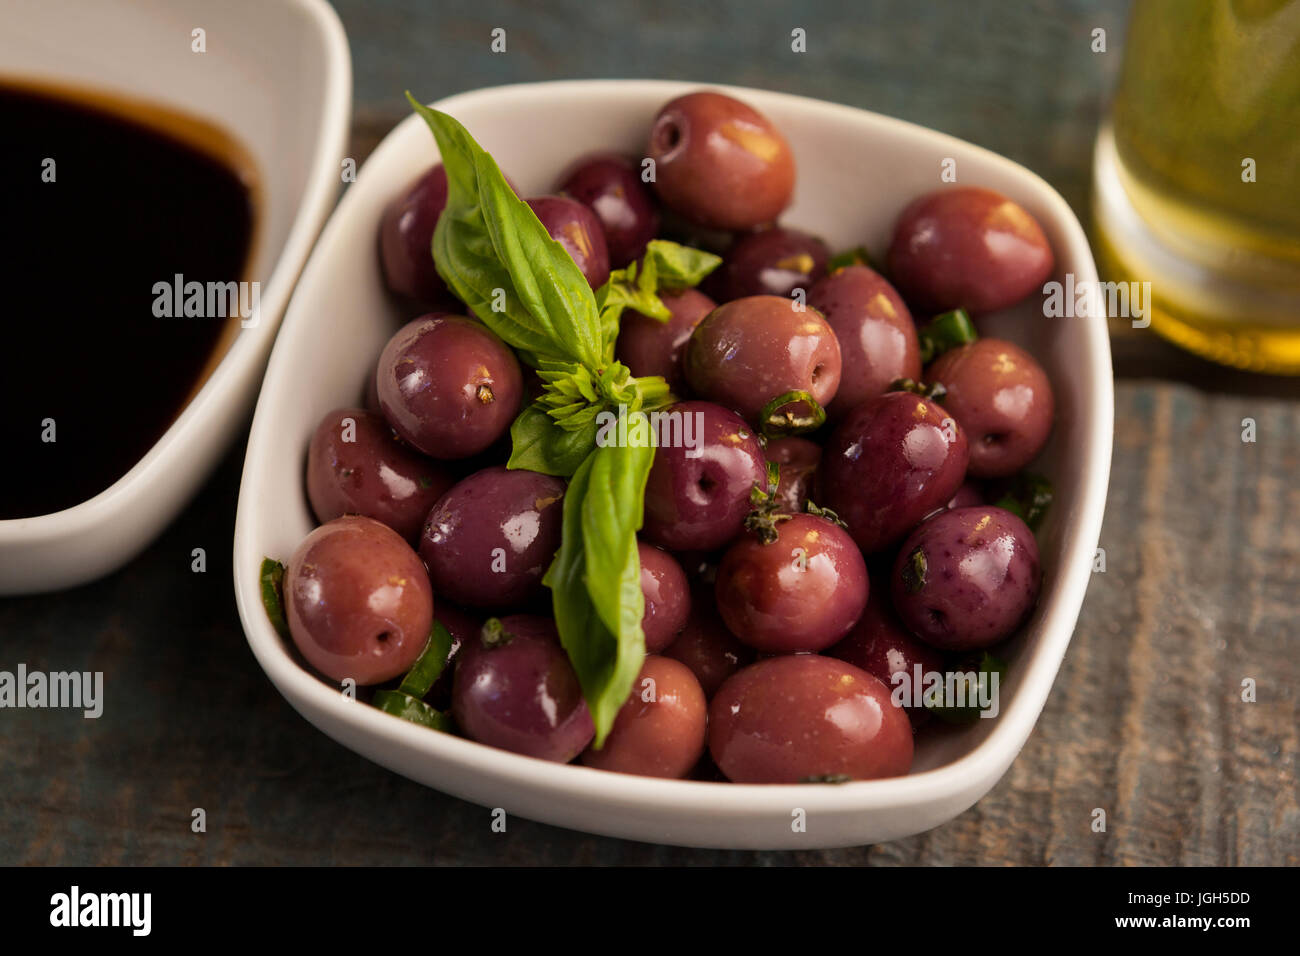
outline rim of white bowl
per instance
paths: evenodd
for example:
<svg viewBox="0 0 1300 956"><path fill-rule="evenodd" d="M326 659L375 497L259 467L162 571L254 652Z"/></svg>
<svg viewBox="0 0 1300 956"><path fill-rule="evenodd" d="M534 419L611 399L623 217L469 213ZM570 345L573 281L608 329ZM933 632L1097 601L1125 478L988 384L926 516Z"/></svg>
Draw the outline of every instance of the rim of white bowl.
<svg viewBox="0 0 1300 956"><path fill-rule="evenodd" d="M20 548L87 533L126 506L147 496L156 481L163 481L178 457L198 438L238 377L246 372L275 335L280 323L265 320L266 315L285 315L302 264L309 259L316 238L337 197L338 173L336 155L342 155L349 134L352 74L349 46L340 18L327 0L280 0L285 4L299 9L320 29L326 63L322 103L323 122L311 149L314 158L303 187L303 197L260 300L262 321L254 328L243 329L195 395L146 454L108 488L73 506L43 515L0 520L0 549Z"/></svg>
<svg viewBox="0 0 1300 956"><path fill-rule="evenodd" d="M406 749L431 753L478 772L553 791L568 791L580 784L587 795L625 804L647 804L666 809L743 811L747 814L784 813L795 804L810 812L883 809L906 801L984 792L1006 772L1033 730L1073 633L1091 574L1094 550L1099 539L1110 469L1113 428L1113 389L1108 333L1104 317L1087 321L1088 350L1080 357L1088 387L1090 427L1083 437L1085 459L1095 464L1078 492L1076 525L1059 566L1055 585L1040 604L1043 639L1025 667L1017 694L999 716L989 736L953 762L907 776L818 787L801 784L757 784L661 779L608 772L573 764L559 764L515 754L449 734L439 733L348 700L298 664L271 625L261 604L257 570L262 557L249 550L252 493L249 478L262 431L259 420L266 414L260 395L240 489L234 545L234 581L238 608L251 649L268 676L295 709L302 711L294 694L316 709L355 708L343 719L376 738L387 738ZM1057 256L1075 265L1076 282L1096 279L1095 263L1082 225L1062 196L1041 177L1010 159L950 135L870 111L776 91L687 81L621 79L617 80L564 80L496 86L455 94L431 104L449 114L482 100L510 97L525 102L552 99L557 92L574 97L613 88L657 90L666 99L692 89L716 89L742 98L756 93L837 119L860 122L865 115L903 135L956 144L1038 188L1043 205L1063 231L1065 247ZM303 273L302 284L312 283L321 264L320 251L335 242L336 221L354 196L347 193L324 230ZM292 358L278 342L263 383L263 392L287 370ZM414 114L397 125L374 150L366 165L387 152L405 127L423 122ZM286 322L294 322L292 301Z"/></svg>

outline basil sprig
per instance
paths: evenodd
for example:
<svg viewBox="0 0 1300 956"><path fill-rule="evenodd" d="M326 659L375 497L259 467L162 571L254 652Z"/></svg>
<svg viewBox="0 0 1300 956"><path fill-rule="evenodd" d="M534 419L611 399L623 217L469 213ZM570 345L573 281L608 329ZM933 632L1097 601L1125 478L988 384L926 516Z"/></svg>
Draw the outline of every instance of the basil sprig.
<svg viewBox="0 0 1300 956"><path fill-rule="evenodd" d="M518 199L493 160L454 118L419 104L408 92L407 96L436 138L448 181L448 198L433 236L432 253L440 276L482 321L537 369L544 393L513 422L510 466L570 478L564 501L561 546L543 581L551 588L556 626L582 687L596 729L595 746L601 747L641 668L645 653L641 621L644 612L636 534L642 524L644 487L654 456L653 444L596 447L601 412L636 416L675 401L662 377L637 378L612 357L622 311L629 306L664 321L670 316L657 292L693 286L721 262L717 257L668 242L651 241L641 262L617 271L595 294L567 252L551 238L527 204Z"/></svg>
<svg viewBox="0 0 1300 956"><path fill-rule="evenodd" d="M564 501L561 546L543 581L552 591L553 611L560 638L579 679L596 728L596 744L599 748L631 691L644 660L645 646L641 622L644 612L636 534L641 524L644 489L655 451L651 445L622 447L610 445L592 450L571 478Z"/></svg>
<svg viewBox="0 0 1300 956"><path fill-rule="evenodd" d="M668 322L672 313L657 295L661 290L676 291L695 286L722 263L721 258L713 254L664 240L651 240L642 259L631 263L625 269L612 271L608 280L596 293L601 322L611 347L617 334L618 325L623 309L629 308L661 322Z"/></svg>

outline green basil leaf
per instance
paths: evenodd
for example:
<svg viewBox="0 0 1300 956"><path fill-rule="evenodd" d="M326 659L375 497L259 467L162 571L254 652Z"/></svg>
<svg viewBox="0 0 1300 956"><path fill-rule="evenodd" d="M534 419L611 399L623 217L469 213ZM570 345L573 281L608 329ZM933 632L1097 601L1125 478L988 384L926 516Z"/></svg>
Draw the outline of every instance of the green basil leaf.
<svg viewBox="0 0 1300 956"><path fill-rule="evenodd" d="M627 307L661 322L667 322L671 317L670 311L657 294L657 282L652 262L644 270L636 260L623 269L612 271L608 279L596 292L596 299L606 362L613 361L616 341L619 332L622 313Z"/></svg>
<svg viewBox="0 0 1300 956"><path fill-rule="evenodd" d="M644 260L645 266L653 270L657 279L658 289L678 290L695 287L722 263L722 258L714 254L666 240L655 239L648 242Z"/></svg>
<svg viewBox="0 0 1300 956"><path fill-rule="evenodd" d="M647 316L667 322L671 317L671 313L659 297L653 283L654 275L651 270L641 270L635 262L624 269L611 273L610 277L597 293L597 303L603 318L610 310L618 309L614 316L616 320L623 308L630 308ZM649 275L651 282L644 280Z"/></svg>
<svg viewBox="0 0 1300 956"><path fill-rule="evenodd" d="M644 612L636 534L641 523L644 488L654 453L653 446L627 447L613 445L596 448L573 475L565 495L561 546L544 580L552 590L555 617L561 640L577 673L596 728L595 746L601 747L619 711L628 698L645 658L644 636L640 622Z"/></svg>
<svg viewBox="0 0 1300 956"><path fill-rule="evenodd" d="M539 404L533 404L524 410L511 426L512 452L506 467L513 469L525 469L559 477L568 477L575 472L594 446L597 425L593 422L588 430L568 431L553 420Z"/></svg>
<svg viewBox="0 0 1300 956"><path fill-rule="evenodd" d="M408 101L425 120L436 139L448 179L448 198L433 237L432 251L439 273L448 285L484 323L509 344L538 358L556 357L595 366L602 358L601 326L594 295L571 256L547 232L530 208L514 194L492 157L479 146L460 123L448 115L423 106L407 93Z"/></svg>
<svg viewBox="0 0 1300 956"><path fill-rule="evenodd" d="M639 634L644 605L637 554L636 534L642 524L645 486L654 455L654 445L648 440L644 444L621 447L612 444L597 448L592 455L593 463L588 479L588 488L582 503L582 533L588 566L600 570L587 579L587 589L605 625L621 639L634 631ZM635 412L629 418L646 417Z"/></svg>

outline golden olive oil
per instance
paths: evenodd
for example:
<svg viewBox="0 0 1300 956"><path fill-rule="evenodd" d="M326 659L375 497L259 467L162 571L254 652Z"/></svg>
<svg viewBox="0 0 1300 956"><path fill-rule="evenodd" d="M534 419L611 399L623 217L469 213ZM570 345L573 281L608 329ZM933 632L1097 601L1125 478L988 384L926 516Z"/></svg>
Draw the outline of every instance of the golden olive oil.
<svg viewBox="0 0 1300 956"><path fill-rule="evenodd" d="M1136 0L1132 13L1112 119L1098 140L1095 204L1101 265L1108 279L1152 281L1151 328L1186 348L1226 364L1265 371L1300 374L1300 0Z"/></svg>

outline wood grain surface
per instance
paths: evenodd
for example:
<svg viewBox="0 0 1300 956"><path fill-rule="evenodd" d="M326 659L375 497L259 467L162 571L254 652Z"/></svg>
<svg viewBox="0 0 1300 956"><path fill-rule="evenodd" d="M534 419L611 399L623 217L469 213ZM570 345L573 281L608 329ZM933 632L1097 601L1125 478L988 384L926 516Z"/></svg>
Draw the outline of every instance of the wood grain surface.
<svg viewBox="0 0 1300 956"><path fill-rule="evenodd" d="M1116 328L1116 450L1102 539L1107 569L1094 575L1073 642L1037 728L1007 775L982 801L946 826L892 844L843 850L770 853L696 851L599 838L512 818L505 834L491 832L489 811L426 789L367 762L314 730L280 698L247 649L233 604L229 555L243 438L193 503L156 543L118 574L64 594L0 600L0 669L103 670L107 703L98 721L65 711L0 710L0 863L382 864L1291 864L1300 863L1300 656L1296 633L1300 570L1300 382L1223 371L1172 349L1148 331ZM351 154L360 159L401 114L383 93L411 86L428 98L493 82L567 75L679 76L788 89L894 113L965 136L1028 163L1086 213L1088 151L1108 75L1077 47L1094 22L1111 28L1117 46L1126 3L962 4L878 3L838 30L833 5L815 3L799 14L828 49L815 70L780 59L791 21L772 4L747 4L744 30L722 29L739 2L627 4L623 21L599 5L558 4L549 14L508 3L445 4L436 24L424 4L341 2L357 66L358 118ZM485 61L478 39L497 21L509 27L518 55ZM194 547L207 549L206 573L190 570ZM191 832L193 809L206 811L207 833ZM1245 678L1256 681L1257 702L1240 699ZM1256 422L1256 442L1241 441L1246 418ZM1097 807L1106 812L1106 832L1091 829Z"/></svg>

